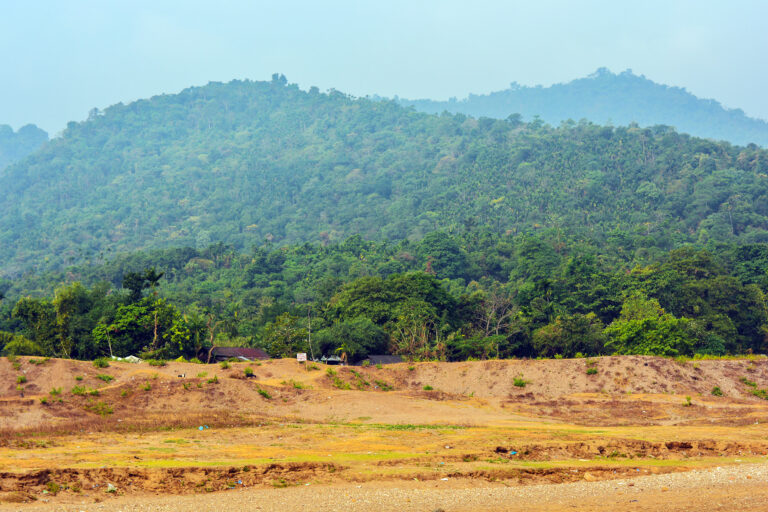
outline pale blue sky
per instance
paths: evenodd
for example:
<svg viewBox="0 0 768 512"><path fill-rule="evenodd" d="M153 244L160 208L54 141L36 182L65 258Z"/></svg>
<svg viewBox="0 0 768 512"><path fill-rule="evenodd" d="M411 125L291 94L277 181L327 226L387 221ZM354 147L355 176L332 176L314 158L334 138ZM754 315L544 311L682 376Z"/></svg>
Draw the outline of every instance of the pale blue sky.
<svg viewBox="0 0 768 512"><path fill-rule="evenodd" d="M90 109L164 93L174 93L188 86L241 78L265 80L278 71L303 88L313 85L354 94L443 99L503 89L513 80L526 85L560 83L587 75L603 65L616 73L628 68L657 82L684 87L700 97L713 98L731 108L741 108L749 115L768 119L768 1L749 0L538 1L333 1L309 1L79 0L0 0L0 123L17 127L33 122L55 135L70 120L83 120Z"/></svg>

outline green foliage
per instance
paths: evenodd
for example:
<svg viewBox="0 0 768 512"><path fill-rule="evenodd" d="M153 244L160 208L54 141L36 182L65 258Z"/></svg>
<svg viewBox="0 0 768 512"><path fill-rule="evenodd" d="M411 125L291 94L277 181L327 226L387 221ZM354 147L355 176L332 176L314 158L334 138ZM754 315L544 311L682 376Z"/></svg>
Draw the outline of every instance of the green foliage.
<svg viewBox="0 0 768 512"><path fill-rule="evenodd" d="M112 381L113 379L114 381L114 377L104 374L100 374L96 376L98 377L97 378L107 383Z"/></svg>
<svg viewBox="0 0 768 512"><path fill-rule="evenodd" d="M519 377L514 377L513 382L514 387L519 387L524 388L529 382L525 380L522 376L517 376Z"/></svg>
<svg viewBox="0 0 768 512"><path fill-rule="evenodd" d="M434 388L430 385L425 385L424 387L423 385L423 390L428 391L432 391Z"/></svg>
<svg viewBox="0 0 768 512"><path fill-rule="evenodd" d="M225 370L230 368L230 366L228 362L226 361L222 361L220 364L221 369L225 369Z"/></svg>
<svg viewBox="0 0 768 512"><path fill-rule="evenodd" d="M102 416L107 416L113 413L113 407L106 403L102 401L95 402L91 402L86 405L85 409L91 412L98 414Z"/></svg>
<svg viewBox="0 0 768 512"><path fill-rule="evenodd" d="M720 387L718 386L716 386L712 389L711 394L714 396L722 397L723 395L723 393Z"/></svg>
<svg viewBox="0 0 768 512"><path fill-rule="evenodd" d="M164 360L149 359L147 362L150 366L161 367L163 367L167 365L166 361Z"/></svg>
<svg viewBox="0 0 768 512"><path fill-rule="evenodd" d="M588 375L594 375L598 373L598 372L597 368L591 367L592 368L587 368L586 373Z"/></svg>
<svg viewBox="0 0 768 512"><path fill-rule="evenodd" d="M9 125L0 125L0 171L12 163L22 159L35 151L48 141L48 133L31 123L20 128L15 133Z"/></svg>
<svg viewBox="0 0 768 512"><path fill-rule="evenodd" d="M325 354L344 353L349 361L356 361L364 358L370 354L381 354L387 352L389 337L386 331L365 317L358 317L351 320L337 322L330 327L319 331L313 337L313 341L316 345L318 353Z"/></svg>
<svg viewBox="0 0 768 512"><path fill-rule="evenodd" d="M262 388L257 388L257 392L264 398L268 400L270 400L272 397L270 393L266 390Z"/></svg>
<svg viewBox="0 0 768 512"><path fill-rule="evenodd" d="M93 361L93 363L94 367L99 368L106 368L110 366L109 360L106 358L98 358Z"/></svg>
<svg viewBox="0 0 768 512"><path fill-rule="evenodd" d="M254 370L250 367L246 367L244 370L244 376L248 378L253 377L254 373Z"/></svg>
<svg viewBox="0 0 768 512"><path fill-rule="evenodd" d="M27 382L27 377L24 375L18 375L16 379L17 384L23 384Z"/></svg>

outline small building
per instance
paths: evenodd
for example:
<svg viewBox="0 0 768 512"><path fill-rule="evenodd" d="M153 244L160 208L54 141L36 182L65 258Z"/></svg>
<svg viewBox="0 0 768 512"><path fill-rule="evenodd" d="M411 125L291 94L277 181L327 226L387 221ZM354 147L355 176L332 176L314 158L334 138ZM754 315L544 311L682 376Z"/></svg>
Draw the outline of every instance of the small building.
<svg viewBox="0 0 768 512"><path fill-rule="evenodd" d="M209 349L202 349L198 354L198 359L206 363L215 363L232 359L238 359L242 361L267 360L270 359L269 355L261 349L244 347L213 347Z"/></svg>

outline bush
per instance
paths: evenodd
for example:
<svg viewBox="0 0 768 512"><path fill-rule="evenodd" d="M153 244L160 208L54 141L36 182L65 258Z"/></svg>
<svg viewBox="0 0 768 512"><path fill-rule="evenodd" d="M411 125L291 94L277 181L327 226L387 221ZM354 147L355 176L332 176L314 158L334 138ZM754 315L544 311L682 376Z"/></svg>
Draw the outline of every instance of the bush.
<svg viewBox="0 0 768 512"><path fill-rule="evenodd" d="M719 396L719 397L723 396L723 393L719 386L716 386L712 389L711 394L714 396Z"/></svg>
<svg viewBox="0 0 768 512"><path fill-rule="evenodd" d="M16 380L17 384L23 384L27 382L27 377L24 375L19 375Z"/></svg>
<svg viewBox="0 0 768 512"><path fill-rule="evenodd" d="M107 358L101 357L103 358L98 358L93 361L93 366L97 368L106 368L110 366L109 360Z"/></svg>
<svg viewBox="0 0 768 512"><path fill-rule="evenodd" d="M99 402L91 403L85 406L85 409L91 412L93 412L102 416L106 416L113 413L113 408L108 404L104 402L100 401Z"/></svg>
<svg viewBox="0 0 768 512"><path fill-rule="evenodd" d="M586 370L586 374L589 375L594 375L598 373L598 370L595 368L591 367Z"/></svg>
<svg viewBox="0 0 768 512"><path fill-rule="evenodd" d="M161 367L163 367L167 365L166 361L162 360L155 359L151 359L147 361L150 366Z"/></svg>
<svg viewBox="0 0 768 512"><path fill-rule="evenodd" d="M265 390L261 388L257 388L257 392L263 397L268 400L272 398L270 394Z"/></svg>
<svg viewBox="0 0 768 512"><path fill-rule="evenodd" d="M423 385L423 390L428 391L430 391L434 389L433 387L429 385L425 385L424 387Z"/></svg>
<svg viewBox="0 0 768 512"><path fill-rule="evenodd" d="M96 376L98 377L97 378L107 383L115 379L111 376L106 374L100 374Z"/></svg>
<svg viewBox="0 0 768 512"><path fill-rule="evenodd" d="M246 367L244 370L244 376L248 378L253 377L254 373L253 369L250 367Z"/></svg>
<svg viewBox="0 0 768 512"><path fill-rule="evenodd" d="M56 389L55 387L51 389L49 393L52 396L57 396L61 394L62 389L61 387L57 388Z"/></svg>
<svg viewBox="0 0 768 512"><path fill-rule="evenodd" d="M230 365L228 361L222 361L220 364L221 369L225 369L225 370L230 368Z"/></svg>
<svg viewBox="0 0 768 512"><path fill-rule="evenodd" d="M215 375L210 379L208 379L207 383L212 384L216 384L218 383L218 379L217 375Z"/></svg>
<svg viewBox="0 0 768 512"><path fill-rule="evenodd" d="M86 394L86 388L83 386L76 385L78 386L74 386L71 390L72 395L78 395L82 396Z"/></svg>
<svg viewBox="0 0 768 512"><path fill-rule="evenodd" d="M515 387L519 387L523 388L527 386L528 381L524 380L521 375L520 377L515 377L513 380L513 384Z"/></svg>

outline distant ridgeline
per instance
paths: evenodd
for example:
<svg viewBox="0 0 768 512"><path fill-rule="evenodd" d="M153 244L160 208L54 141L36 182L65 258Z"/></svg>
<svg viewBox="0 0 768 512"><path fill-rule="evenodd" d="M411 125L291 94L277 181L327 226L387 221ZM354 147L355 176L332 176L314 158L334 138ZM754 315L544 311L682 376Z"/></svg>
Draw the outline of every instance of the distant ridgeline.
<svg viewBox="0 0 768 512"><path fill-rule="evenodd" d="M743 147L691 137L667 127L608 127L582 122L552 127L540 121L476 119L460 114L433 115L416 112L393 101L358 100L336 91L301 90L278 74L269 82L238 81L211 84L93 112L85 122L69 124L64 133L21 161L0 170L0 276L15 278L25 272L103 260L111 253L186 246L203 249L219 241L239 251L269 242L277 247L310 242L330 243L357 234L368 240L418 240L431 231L472 232L482 228L498 234L534 233L546 229L599 245L614 236L625 237L635 250L669 250L685 244L751 243L768 241L768 152L754 145ZM631 75L602 75L576 83L648 82ZM679 90L652 86L680 98L693 98Z"/></svg>
<svg viewBox="0 0 768 512"><path fill-rule="evenodd" d="M768 121L747 117L741 109L728 110L716 101L698 98L682 88L665 86L634 74L629 70L616 75L601 67L592 75L563 84L556 84L549 87L525 87L513 82L509 89L484 95L470 94L467 99L443 101L400 99L401 103L429 113L447 112L501 119L519 113L526 121L538 116L545 122L556 125L563 121L584 119L601 124L628 125L634 122L642 126L669 125L680 131L698 136L740 144L756 143L764 147L768 146Z"/></svg>
<svg viewBox="0 0 768 512"><path fill-rule="evenodd" d="M9 125L0 125L0 170L32 153L40 148L44 143L48 141L48 133L32 124L21 127L16 133Z"/></svg>

